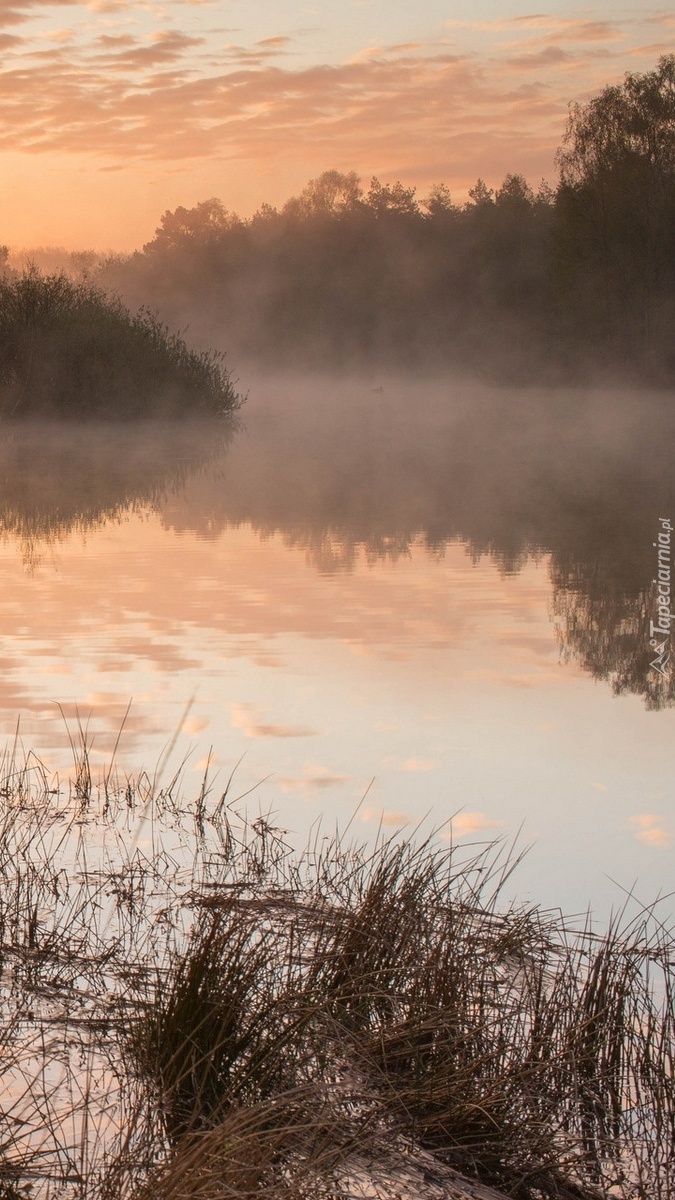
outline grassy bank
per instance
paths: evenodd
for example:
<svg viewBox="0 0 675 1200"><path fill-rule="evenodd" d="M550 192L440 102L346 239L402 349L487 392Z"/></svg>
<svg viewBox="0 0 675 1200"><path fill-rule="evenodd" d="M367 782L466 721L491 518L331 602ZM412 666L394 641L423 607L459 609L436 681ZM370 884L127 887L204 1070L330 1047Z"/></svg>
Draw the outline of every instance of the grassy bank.
<svg viewBox="0 0 675 1200"><path fill-rule="evenodd" d="M34 1195L85 1197L89 1200L308 1198L359 1196L452 1198L496 1193L523 1200L664 1199L673 1194L674 1109L673 936L647 914L599 935L550 913L506 904L502 889L508 866L496 846L440 849L435 842L388 841L371 848L320 837L298 854L269 823L237 816L230 794L210 793L206 781L192 803L182 801L180 777L161 788L145 775L131 780L110 771L94 786L86 743L77 743L72 780L58 784L36 758L9 754L0 773L0 941L2 961L2 1103L0 1107L0 1197L9 1200L30 1183Z"/></svg>
<svg viewBox="0 0 675 1200"><path fill-rule="evenodd" d="M180 335L172 333L149 312L142 310L133 316L121 303L88 283L76 283L63 274L42 276L32 268L21 275L0 277L0 416L25 417L45 416L122 418L227 415L234 413L241 403L220 354L190 349Z"/></svg>

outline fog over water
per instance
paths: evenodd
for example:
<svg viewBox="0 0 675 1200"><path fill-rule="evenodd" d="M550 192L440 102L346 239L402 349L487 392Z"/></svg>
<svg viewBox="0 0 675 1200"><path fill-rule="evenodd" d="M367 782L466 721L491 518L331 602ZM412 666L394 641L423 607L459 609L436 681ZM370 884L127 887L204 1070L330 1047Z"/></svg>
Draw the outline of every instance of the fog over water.
<svg viewBox="0 0 675 1200"><path fill-rule="evenodd" d="M492 389L459 381L395 378L259 377L243 369L242 384L250 389L240 431L217 442L211 427L5 427L0 452L2 559L2 729L11 737L20 713L23 742L58 766L66 763L68 739L57 704L88 721L100 762L109 757L126 705L133 700L119 753L126 769L153 768L172 733L180 727L170 769L187 753L186 780L195 779L211 749L220 787L236 764L235 793L258 785L248 803L268 809L298 838L322 815L328 826L348 820L365 794L353 827L359 836L425 819L443 835L466 839L516 835L534 845L513 886L521 894L575 908L620 903L622 892L607 876L651 899L672 873L675 826L670 810L675 682L651 667L659 520L675 516L675 416L665 394Z"/></svg>

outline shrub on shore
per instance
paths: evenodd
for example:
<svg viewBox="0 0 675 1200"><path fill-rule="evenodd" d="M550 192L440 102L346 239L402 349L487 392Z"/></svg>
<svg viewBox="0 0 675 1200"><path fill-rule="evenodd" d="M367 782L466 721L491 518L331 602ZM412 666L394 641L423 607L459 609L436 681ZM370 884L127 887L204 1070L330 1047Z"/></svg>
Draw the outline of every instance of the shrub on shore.
<svg viewBox="0 0 675 1200"><path fill-rule="evenodd" d="M219 353L191 350L179 334L170 332L151 312L141 309L135 316L121 302L87 282L75 282L64 274L43 275L31 268L21 275L0 277L0 415L15 417L47 416L117 418L231 415L241 403Z"/></svg>

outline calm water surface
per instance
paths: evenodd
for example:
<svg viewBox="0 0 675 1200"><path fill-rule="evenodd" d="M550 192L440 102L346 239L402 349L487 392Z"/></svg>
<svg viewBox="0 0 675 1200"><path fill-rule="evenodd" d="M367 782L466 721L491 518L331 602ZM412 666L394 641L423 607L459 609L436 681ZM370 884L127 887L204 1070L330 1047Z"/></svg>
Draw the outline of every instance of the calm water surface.
<svg viewBox="0 0 675 1200"><path fill-rule="evenodd" d="M4 428L0 453L1 666L0 719L6 743L16 734L55 770L67 771L77 715L88 728L95 763L107 764L131 699L117 756L123 771L162 769L165 781L181 768L186 792L195 790L209 760L220 790L234 769L233 795L248 793L248 807L272 812L300 840L320 818L327 831L352 819L356 836L419 823L465 842L501 836L532 847L512 884L517 895L579 911L590 903L602 916L633 887L644 901L673 886L675 685L669 665L664 678L650 665L649 622L655 613L654 579L659 518L675 518L675 412L671 397L596 393L488 391L460 385L307 381L260 382L252 388L243 429L229 443L200 428L64 430L53 426Z"/></svg>

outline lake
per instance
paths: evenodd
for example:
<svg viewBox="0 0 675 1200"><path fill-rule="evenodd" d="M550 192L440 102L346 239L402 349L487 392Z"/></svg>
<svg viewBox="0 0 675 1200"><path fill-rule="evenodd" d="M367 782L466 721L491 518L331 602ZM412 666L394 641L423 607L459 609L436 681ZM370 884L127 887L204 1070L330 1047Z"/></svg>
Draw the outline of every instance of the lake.
<svg viewBox="0 0 675 1200"><path fill-rule="evenodd" d="M293 841L348 825L357 839L416 828L465 843L497 838L529 850L509 886L518 897L581 912L590 904L601 917L623 904L628 889L646 903L673 886L675 679L665 650L656 650L658 536L675 516L675 410L671 396L630 392L492 389L448 380L253 379L241 429L230 438L199 425L121 427L3 426L0 454L1 660L0 720L7 745L16 737L51 769L66 773L73 761L69 741L86 727L93 764L158 774L162 783L181 771L185 793L197 792L208 767L214 791L230 788L252 812L271 812Z"/></svg>

